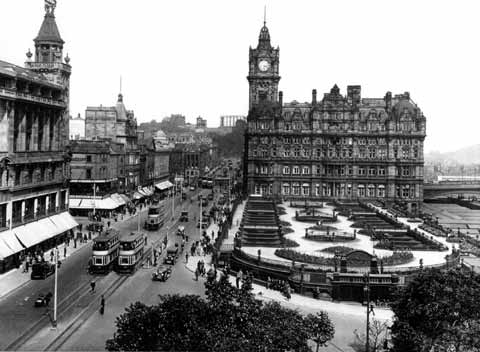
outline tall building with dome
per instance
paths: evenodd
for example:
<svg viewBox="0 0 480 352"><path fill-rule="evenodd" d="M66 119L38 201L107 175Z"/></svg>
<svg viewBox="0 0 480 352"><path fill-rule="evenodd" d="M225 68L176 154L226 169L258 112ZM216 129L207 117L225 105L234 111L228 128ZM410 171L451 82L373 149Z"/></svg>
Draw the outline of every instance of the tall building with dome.
<svg viewBox="0 0 480 352"><path fill-rule="evenodd" d="M249 50L249 107L244 155L244 185L248 194L259 194L286 199L351 200L379 200L387 204L398 202L404 203L410 210L415 211L423 200L423 145L426 134L426 120L421 110L412 100L408 92L395 95L388 91L382 98L362 98L360 85L349 85L345 95L335 84L329 92L318 98L314 88L309 103L283 102L283 94L278 89L280 78L279 64L280 50L272 46L269 31L265 23L261 29L257 46Z"/></svg>
<svg viewBox="0 0 480 352"><path fill-rule="evenodd" d="M55 1L47 1L45 7L45 14L38 34L34 40L35 52L28 51L24 68L4 61L0 62L0 273L20 264L21 255L51 248L65 237L71 229L78 225L68 212L69 187L71 154L68 149L69 135L69 89L71 69L69 56L63 54L64 42L60 35L55 19Z"/></svg>

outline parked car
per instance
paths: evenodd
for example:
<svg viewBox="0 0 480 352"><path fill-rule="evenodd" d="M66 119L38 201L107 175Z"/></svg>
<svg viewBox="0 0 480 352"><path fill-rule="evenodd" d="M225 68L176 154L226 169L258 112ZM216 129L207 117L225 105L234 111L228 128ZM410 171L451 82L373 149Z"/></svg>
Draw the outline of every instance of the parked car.
<svg viewBox="0 0 480 352"><path fill-rule="evenodd" d="M195 186L190 186L190 191L195 191Z"/></svg>
<svg viewBox="0 0 480 352"><path fill-rule="evenodd" d="M51 263L47 262L42 262L38 263L34 263L32 266L31 280L38 279L46 279L47 277L55 272L55 265Z"/></svg>
<svg viewBox="0 0 480 352"><path fill-rule="evenodd" d="M179 221L182 222L186 222L190 221L188 219L188 211L182 211L181 214Z"/></svg>
<svg viewBox="0 0 480 352"><path fill-rule="evenodd" d="M171 275L172 271L172 267L167 265L164 265L160 264L155 271L155 272L152 273L152 281L166 281Z"/></svg>

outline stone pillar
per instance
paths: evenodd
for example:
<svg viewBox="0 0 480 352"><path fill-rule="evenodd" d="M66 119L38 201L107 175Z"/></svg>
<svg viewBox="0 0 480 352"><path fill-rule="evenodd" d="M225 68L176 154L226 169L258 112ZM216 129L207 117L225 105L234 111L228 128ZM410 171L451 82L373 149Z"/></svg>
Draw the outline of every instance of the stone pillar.
<svg viewBox="0 0 480 352"><path fill-rule="evenodd" d="M23 221L25 214L25 201L22 201L21 204L21 217L22 221Z"/></svg>
<svg viewBox="0 0 480 352"><path fill-rule="evenodd" d="M34 198L34 218L38 217L37 216L38 200L38 198Z"/></svg>
<svg viewBox="0 0 480 352"><path fill-rule="evenodd" d="M49 142L48 144L49 136L49 112L44 110L43 112L42 110L43 118L43 130L42 149L43 151L47 151L49 148Z"/></svg>
<svg viewBox="0 0 480 352"><path fill-rule="evenodd" d="M12 210L13 206L13 201L11 200L7 203L6 214L6 219L8 224L10 224L9 228L10 227L11 227L13 219L13 214Z"/></svg>
<svg viewBox="0 0 480 352"><path fill-rule="evenodd" d="M7 136L8 140L8 152L13 154L14 150L14 125L15 107L15 103L13 102L7 101L5 107L6 118L8 119L8 132Z"/></svg>
<svg viewBox="0 0 480 352"><path fill-rule="evenodd" d="M32 112L32 126L30 142L30 151L37 151L38 149L38 137L39 119L40 109L36 109L36 110Z"/></svg>
<svg viewBox="0 0 480 352"><path fill-rule="evenodd" d="M17 115L19 120L18 129L18 134L16 146L16 150L19 151L25 151L25 144L26 140L25 136L26 128L26 111L23 106L22 108L18 109L17 111Z"/></svg>

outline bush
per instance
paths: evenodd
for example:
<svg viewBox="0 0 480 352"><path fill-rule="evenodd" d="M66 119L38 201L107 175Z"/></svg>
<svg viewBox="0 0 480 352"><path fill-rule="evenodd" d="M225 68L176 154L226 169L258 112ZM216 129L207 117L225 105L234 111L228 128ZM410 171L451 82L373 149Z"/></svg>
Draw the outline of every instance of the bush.
<svg viewBox="0 0 480 352"><path fill-rule="evenodd" d="M295 241L287 238L283 238L282 243L283 246L286 247L297 247L300 245Z"/></svg>

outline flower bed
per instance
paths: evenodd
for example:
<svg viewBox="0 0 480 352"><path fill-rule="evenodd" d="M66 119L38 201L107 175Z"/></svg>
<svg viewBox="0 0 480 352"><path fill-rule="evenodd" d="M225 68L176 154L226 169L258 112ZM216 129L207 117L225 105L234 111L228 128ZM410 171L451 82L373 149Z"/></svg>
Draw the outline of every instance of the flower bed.
<svg viewBox="0 0 480 352"><path fill-rule="evenodd" d="M331 257L314 256L306 254L290 249L275 249L275 255L282 258L292 260L309 264L324 265L328 265L335 266L335 259ZM412 253L407 251L394 251L392 255L380 258L384 266L402 265L411 262L414 258ZM347 265L351 267L361 267L370 265L370 260L350 260Z"/></svg>
<svg viewBox="0 0 480 352"><path fill-rule="evenodd" d="M336 253L340 255L345 255L352 251L356 250L350 247L342 246L331 246L333 247L329 247L319 250L321 252L333 253L334 254Z"/></svg>
<svg viewBox="0 0 480 352"><path fill-rule="evenodd" d="M330 233L332 234L326 235L328 234L316 235L312 235L304 236L305 239L308 240L319 242L346 242L353 241L357 238L351 235L344 236L346 235L340 235L334 234L334 232Z"/></svg>
<svg viewBox="0 0 480 352"><path fill-rule="evenodd" d="M282 227L281 231L283 235L291 233L295 232L294 231L292 228L288 227Z"/></svg>
<svg viewBox="0 0 480 352"><path fill-rule="evenodd" d="M289 248L293 247L297 247L300 245L295 241L290 239L284 238L283 237L282 244L283 246Z"/></svg>
<svg viewBox="0 0 480 352"><path fill-rule="evenodd" d="M290 223L286 221L279 221L279 225L281 225L283 227L290 227L292 226L291 223Z"/></svg>

